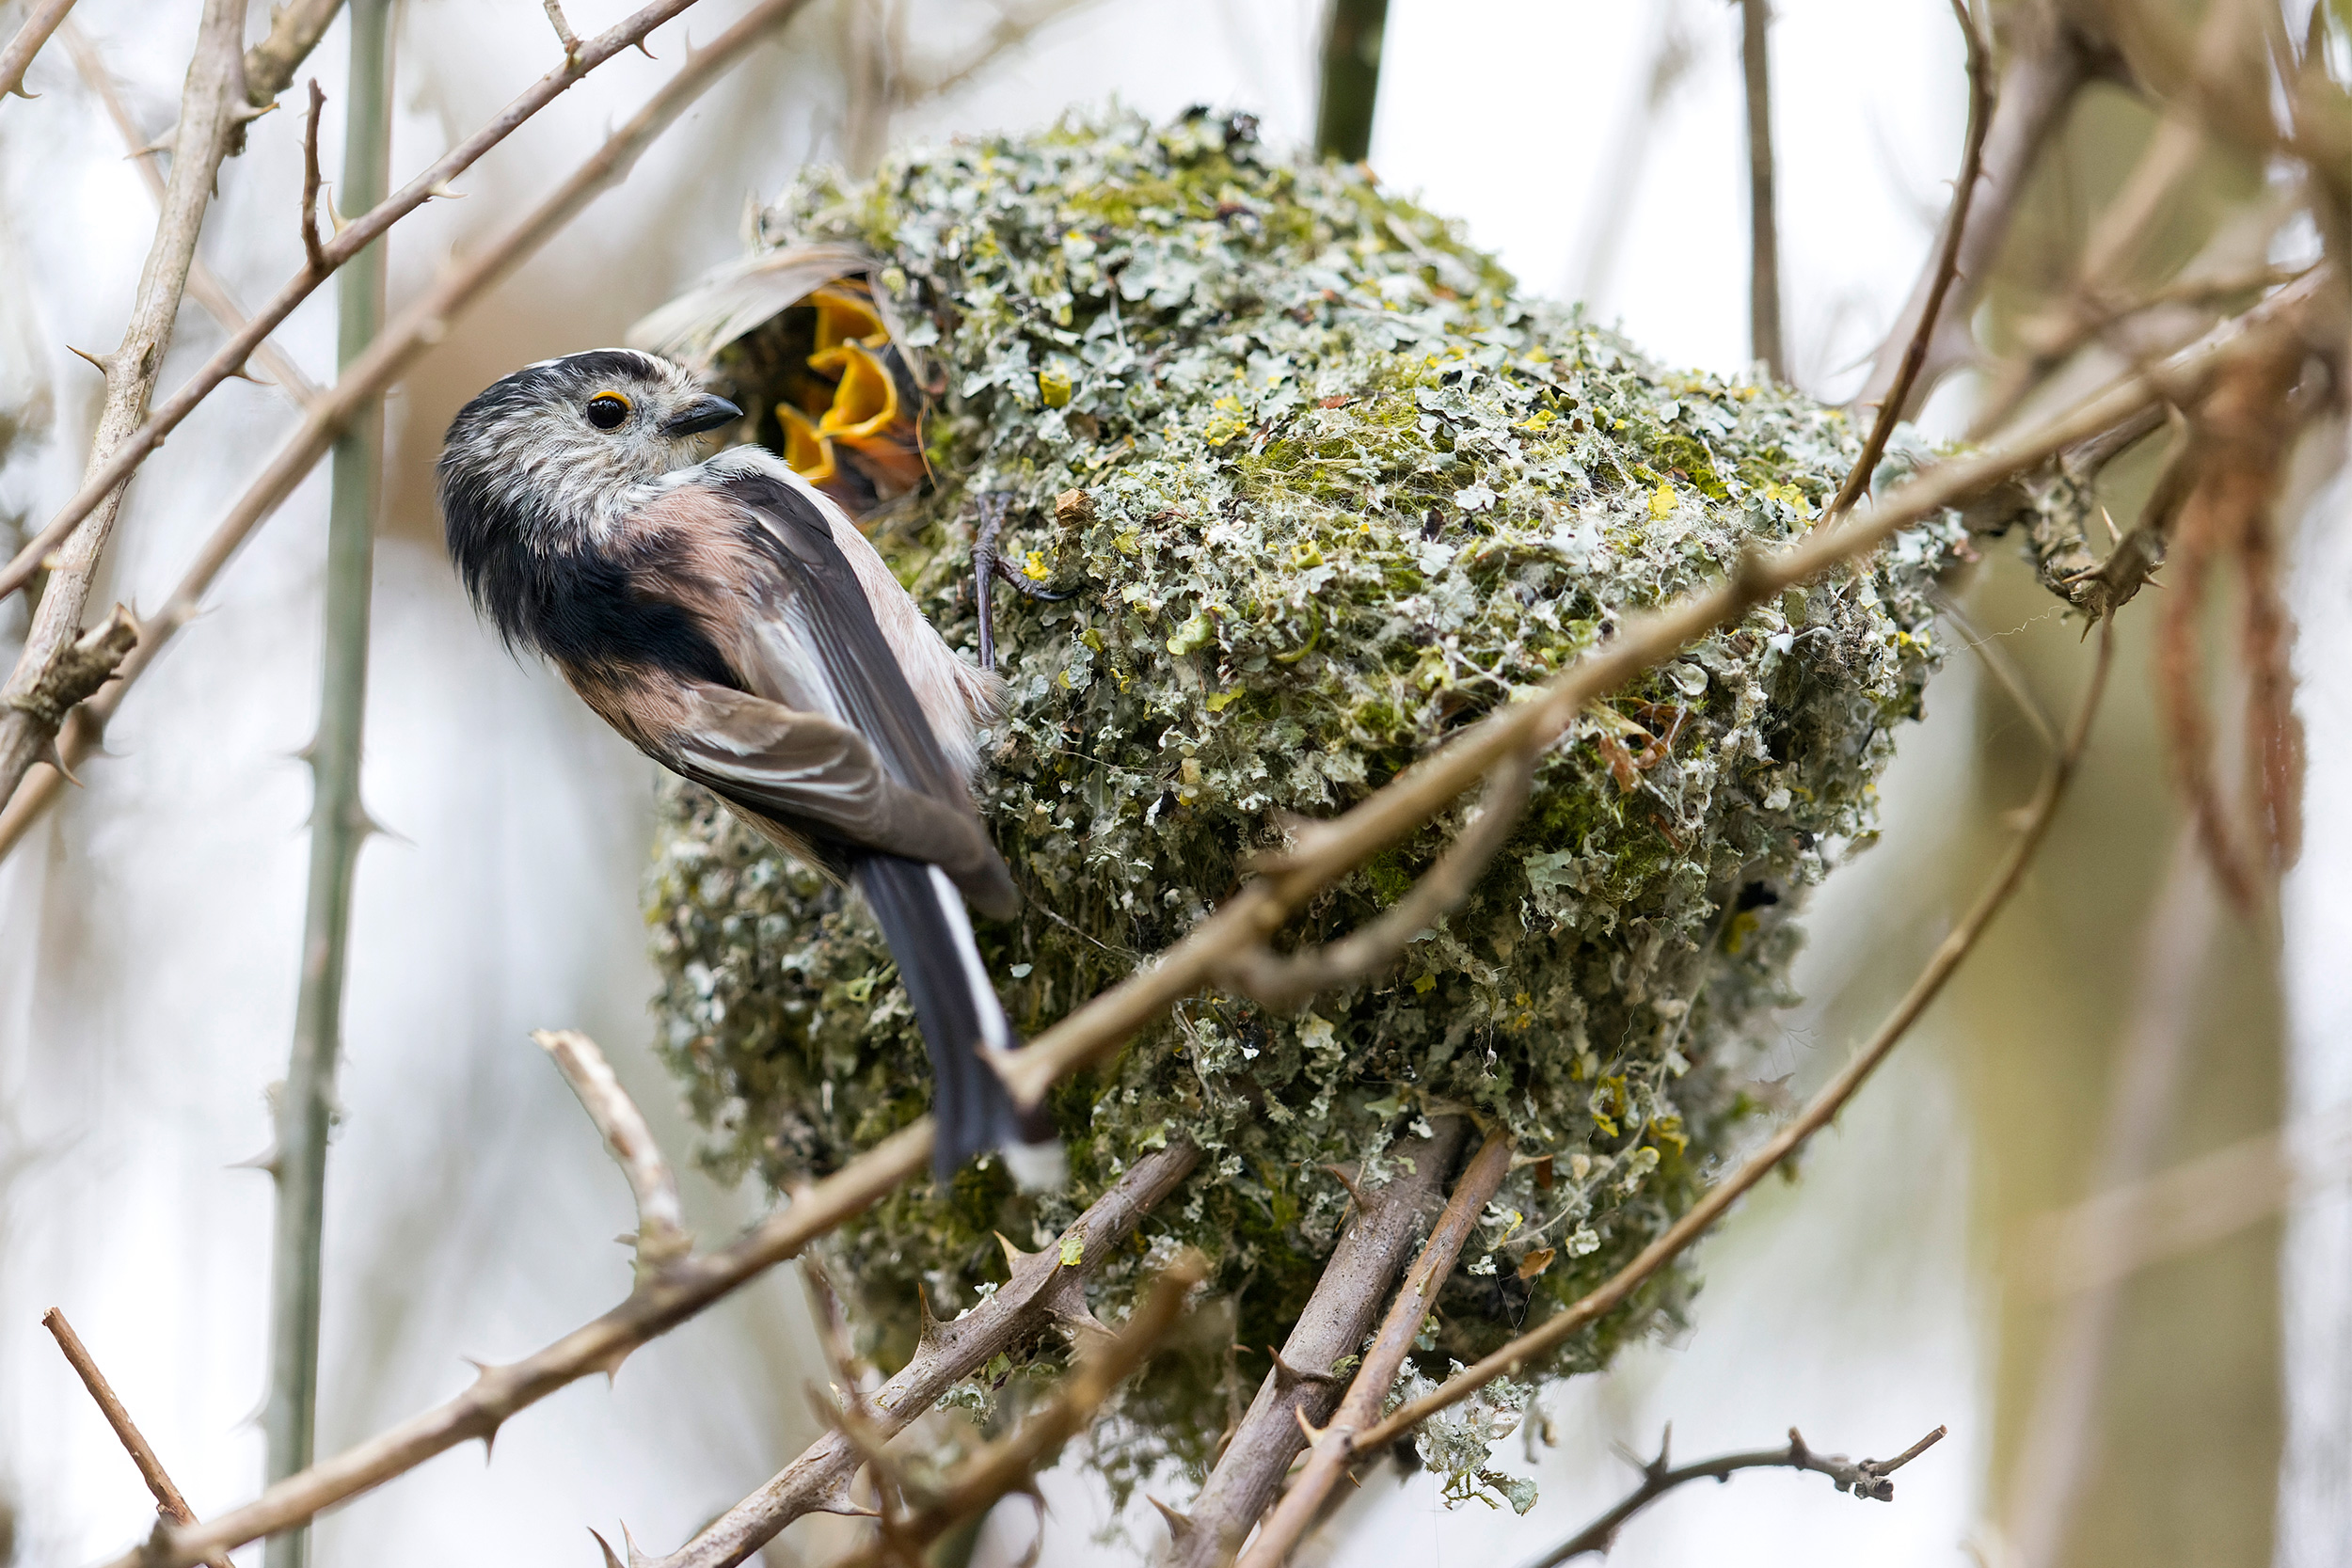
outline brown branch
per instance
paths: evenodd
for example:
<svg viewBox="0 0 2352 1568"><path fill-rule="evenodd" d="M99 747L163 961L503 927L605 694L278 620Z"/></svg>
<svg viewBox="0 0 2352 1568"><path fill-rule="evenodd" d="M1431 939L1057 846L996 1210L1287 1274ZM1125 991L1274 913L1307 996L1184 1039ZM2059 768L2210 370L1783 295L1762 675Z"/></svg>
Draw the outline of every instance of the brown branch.
<svg viewBox="0 0 2352 1568"><path fill-rule="evenodd" d="M1671 1433L1669 1426L1656 1459L1642 1466L1644 1481L1631 1494L1601 1516L1525 1568L1554 1568L1586 1553L1607 1554L1628 1519L1674 1489L1697 1480L1725 1481L1741 1470L1769 1467L1805 1470L1829 1476L1839 1492L1850 1492L1858 1498L1892 1501L1894 1484L1886 1478L1946 1436L1947 1429L1941 1426L1889 1461L1851 1461L1841 1455L1821 1455L1810 1449L1795 1427L1789 1430L1789 1444L1782 1449L1726 1455L1675 1469L1668 1466Z"/></svg>
<svg viewBox="0 0 2352 1568"><path fill-rule="evenodd" d="M2125 376L2069 412L2007 442L1934 465L1836 527L1821 527L1779 552L1743 556L1724 582L1652 612L1628 616L1618 635L1553 678L1536 699L1510 705L1465 730L1340 816L1298 830L1290 855L1251 881L1151 964L1060 1021L998 1067L1020 1103L1033 1106L1060 1076L1113 1053L1136 1031L1209 980L1230 955L1273 935L1309 898L1435 816L1509 752L1551 745L1588 704L1609 694L1719 626L1734 624L1763 600L1870 551L1899 530L1978 496L2137 415L2164 397L2180 397L2246 354L2256 327L2295 319L2314 306L2328 274L2323 268L2159 366Z"/></svg>
<svg viewBox="0 0 2352 1568"><path fill-rule="evenodd" d="M2143 375L2131 375L2027 438L1933 467L1839 528L1820 530L1785 552L1746 560L1732 581L1629 624L1605 650L1556 678L1545 695L1491 716L1303 843L1285 870L1255 881L1149 970L1090 1001L1017 1055L1006 1076L1032 1102L1061 1075L1107 1053L1204 974L1206 957L1253 927L1271 931L1288 906L1435 814L1512 749L1557 734L1581 706L1759 599L1873 547L1899 529L2026 471L2154 403L2157 393ZM489 1436L507 1417L593 1370L613 1369L634 1347L673 1327L881 1199L925 1166L934 1132L928 1117L884 1140L723 1251L678 1261L611 1311L515 1365L487 1369L466 1394L276 1485L253 1503L198 1530L172 1537L151 1559L135 1552L112 1568L185 1568L203 1554L300 1524L329 1505L363 1492L469 1438ZM2170 383L2204 378L2241 351L2246 325L2305 308L2314 291L2298 284L2162 367ZM734 1521L794 1481L789 1470L721 1521ZM1410 1417L1416 1421L1464 1396L1466 1388ZM2071 777L2075 740L2054 781ZM1373 1221L1366 1215L1341 1243L1343 1250ZM1850 1067L1837 1104L1860 1081ZM2037 810L2033 840L2047 824L2047 810ZM22 833L21 799L7 815ZM1691 1237L1678 1229L1668 1236L1677 1251Z"/></svg>
<svg viewBox="0 0 2352 1568"><path fill-rule="evenodd" d="M114 449L112 457L87 476L83 486L0 573L0 597L20 589L40 568L40 562L102 503L205 397L242 368L262 339L276 328L325 281L306 265L285 283L248 323ZM697 0L658 0L584 44L580 56L548 72L493 119L385 200L349 222L323 247L330 271L343 265L403 218L434 197L448 195L448 183L593 70L694 4Z"/></svg>
<svg viewBox="0 0 2352 1568"><path fill-rule="evenodd" d="M916 1353L900 1371L853 1407L869 1433L887 1440L933 1407L942 1395L1003 1352L1051 1325L1077 1337L1103 1332L1084 1303L1084 1282L1134 1230L1143 1215L1179 1185L1199 1162L1199 1150L1187 1141L1139 1158L1064 1234L1076 1239L1079 1262L1063 1265L1061 1246L1011 1257L1010 1278L985 1302L949 1323L926 1319ZM855 1433L837 1425L764 1485L707 1526L675 1553L657 1559L634 1559L631 1568L731 1568L750 1558L791 1521L812 1512L852 1512L848 1485L864 1459ZM845 1382L845 1403L856 1398Z"/></svg>
<svg viewBox="0 0 2352 1568"><path fill-rule="evenodd" d="M1164 1509L1173 1537L1162 1568L1203 1568L1225 1560L1267 1507L1290 1465L1305 1443L1305 1425L1327 1420L1342 1393L1331 1369L1359 1350L1377 1308L1404 1266L1429 1205L1443 1188L1470 1129L1465 1117L1433 1117L1431 1138L1394 1146L1389 1157L1410 1162L1410 1169L1369 1195L1338 1243L1268 1374L1186 1515Z"/></svg>
<svg viewBox="0 0 2352 1568"><path fill-rule="evenodd" d="M1489 776L1477 816L1438 863L1378 919L1338 941L1283 957L1261 942L1222 958L1213 974L1215 982L1278 1010L1292 1010L1322 990L1364 978L1386 967L1418 936L1460 905L1523 815L1533 782L1535 759L1522 751L1505 754Z"/></svg>
<svg viewBox="0 0 2352 1568"><path fill-rule="evenodd" d="M300 232L308 265L314 276L324 276L328 269L317 224L317 209L322 182L318 152L318 131L326 97L313 77L309 84L309 111L304 138L304 178L300 223Z"/></svg>
<svg viewBox="0 0 2352 1568"><path fill-rule="evenodd" d="M23 89L23 75L50 36L66 19L75 0L37 0L27 17L4 48L0 48L0 100L11 94L29 99L38 96Z"/></svg>
<svg viewBox="0 0 2352 1568"><path fill-rule="evenodd" d="M110 74L87 38L70 18L56 33L86 85L95 94L119 133L152 200L160 210L167 186L151 157L139 155L150 142L132 120ZM245 329L247 318L230 292L198 257L191 260L185 291L231 336ZM321 396L320 388L270 340L259 341L250 357L299 406L308 407ZM247 51L249 92L252 52Z"/></svg>
<svg viewBox="0 0 2352 1568"><path fill-rule="evenodd" d="M1240 1568L1279 1568L1317 1517L1353 1456L1353 1433L1375 1421L1463 1248L1512 1163L1508 1136L1499 1132L1490 1135L1467 1167L1398 1294L1324 1434L1313 1442L1307 1465L1240 1560Z"/></svg>
<svg viewBox="0 0 2352 1568"><path fill-rule="evenodd" d="M955 1471L943 1492L908 1518L883 1520L881 1540L847 1560L850 1566L899 1561L919 1568L923 1548L957 1526L977 1517L1009 1493L1035 1486L1035 1472L1050 1463L1064 1444L1086 1427L1113 1390L1148 1360L1179 1319L1187 1292L1206 1275L1205 1259L1188 1250L1161 1272L1151 1292L1118 1333L1083 1354L1052 1401L1008 1437L986 1447Z"/></svg>
<svg viewBox="0 0 2352 1568"><path fill-rule="evenodd" d="M342 0L292 0L285 5L273 8L269 33L245 53L246 93L248 103L257 108L269 104L284 90L342 8Z"/></svg>
<svg viewBox="0 0 2352 1568"><path fill-rule="evenodd" d="M143 673L162 646L199 612L204 592L253 529L272 513L330 449L344 426L447 333L449 323L564 227L600 192L624 177L641 151L738 57L804 7L808 0L764 0L705 48L692 53L686 67L565 182L509 230L472 253L401 313L311 408L262 474L234 504L162 610L148 624L146 641L121 672L124 686ZM15 787L0 818L0 856L5 856L56 795L60 779L37 769L28 777L0 771L0 787ZM111 689L102 705L78 709L57 745L69 767L94 746L119 701L119 689ZM361 225L354 221L324 247L331 264L342 265L343 246ZM673 10L692 0L664 0Z"/></svg>
<svg viewBox="0 0 2352 1568"><path fill-rule="evenodd" d="M580 41L569 27L559 0L543 0L543 8L557 36L564 56L567 61L577 58L580 51Z"/></svg>
<svg viewBox="0 0 2352 1568"><path fill-rule="evenodd" d="M1798 1117L1773 1133L1749 1160L1702 1196L1684 1215L1604 1284L1426 1395L1408 1402L1353 1442L1360 1451L1377 1448L1473 1394L1498 1377L1515 1373L1616 1307L1712 1227L1739 1197L1757 1184L1835 1117L1941 990L2017 887L2076 773L2112 661L2113 622L2102 621L2096 658L2085 697L2026 813L2025 824L1996 873L1873 1036Z"/></svg>
<svg viewBox="0 0 2352 1568"><path fill-rule="evenodd" d="M52 1307L41 1319L130 1456L157 1502L159 1515L176 1524L192 1526L197 1518L152 1449L60 1309ZM202 1560L209 1568L232 1568L225 1553L215 1553Z"/></svg>
<svg viewBox="0 0 2352 1568"><path fill-rule="evenodd" d="M1771 17L1770 0L1738 0L1742 15L1741 59L1746 117L1751 229L1751 358L1764 363L1775 384L1788 381L1783 333L1770 87L1769 32Z"/></svg>
<svg viewBox="0 0 2352 1568"><path fill-rule="evenodd" d="M692 1240L684 1226L682 1206L675 1176L637 1106L619 1083L604 1054L593 1039L578 1031L535 1031L532 1038L549 1054L604 1139L609 1152L624 1172L635 1199L640 1223L636 1234L627 1239L634 1245L641 1270L655 1270L691 1249Z"/></svg>
<svg viewBox="0 0 2352 1568"><path fill-rule="evenodd" d="M1993 269L2032 174L2083 89L2097 80L2129 80L2120 56L2105 38L2087 28L2074 7L2051 0L2030 0L2005 9L2005 20L2013 20L2010 56L1995 94L2002 110L1988 130L1971 222L1953 268L1957 281L1931 313L1928 298L1943 270L1939 260L1924 269L1878 353L1855 405L1886 407L1907 347L1925 328L1930 345L1905 404L1895 405L1897 418L1908 418L1947 372L1973 352L1965 322Z"/></svg>
<svg viewBox="0 0 2352 1568"><path fill-rule="evenodd" d="M105 375L105 394L91 444L89 466L93 474L105 472L139 427L168 347L216 176L241 109L243 0L206 0L182 97L180 130L165 198L121 344L99 362ZM31 704L53 664L76 641L99 561L119 512L123 490L118 483L96 489L88 526L59 541L35 554L29 565L50 569L23 647L0 692L0 790L12 792L29 767L50 754L58 729L56 719Z"/></svg>
<svg viewBox="0 0 2352 1568"><path fill-rule="evenodd" d="M1969 9L1970 0L1949 0L1963 35L1969 89L1969 107L1961 168L1944 225L1943 239L1931 274L1925 302L1889 386L1879 401L1878 410L1864 448L1826 514L1832 519L1846 514L1867 489L1893 431L1909 407L1947 299L1957 277L1976 192L1983 173L1985 145L1995 104L1990 51Z"/></svg>

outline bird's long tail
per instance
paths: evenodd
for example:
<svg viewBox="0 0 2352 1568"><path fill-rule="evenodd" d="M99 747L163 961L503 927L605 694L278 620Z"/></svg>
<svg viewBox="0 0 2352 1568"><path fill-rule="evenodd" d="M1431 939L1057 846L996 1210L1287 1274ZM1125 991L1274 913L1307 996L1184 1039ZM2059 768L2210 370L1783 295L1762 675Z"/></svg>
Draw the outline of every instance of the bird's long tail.
<svg viewBox="0 0 2352 1568"><path fill-rule="evenodd" d="M940 869L919 862L880 854L860 857L851 867L851 877L874 912L917 1015L934 1073L934 1173L942 1181L983 1149L1000 1148L1016 1180L1026 1189L1059 1184L1062 1153L1041 1111L1024 1117L984 1053L1009 1052L1021 1046L983 969L962 896Z"/></svg>

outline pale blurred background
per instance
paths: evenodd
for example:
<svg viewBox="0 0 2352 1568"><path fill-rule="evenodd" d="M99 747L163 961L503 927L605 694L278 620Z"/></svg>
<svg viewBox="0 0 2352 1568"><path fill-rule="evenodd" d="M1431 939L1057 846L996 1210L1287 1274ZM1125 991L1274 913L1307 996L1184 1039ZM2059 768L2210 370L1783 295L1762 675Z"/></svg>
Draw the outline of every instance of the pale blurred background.
<svg viewBox="0 0 2352 1568"><path fill-rule="evenodd" d="M2287 887L2283 937L2249 930L2184 869L2134 613L2089 767L2027 887L1958 983L1840 1125L1709 1243L1696 1330L1544 1397L1559 1443L1534 1450L1543 1500L1529 1516L1441 1508L1427 1479L1372 1478L1315 1552L1328 1564L1515 1564L1559 1540L1631 1483L1613 1443L1651 1452L1669 1419L1679 1457L1774 1444L1793 1423L1819 1448L1885 1455L1942 1422L1952 1436L1902 1475L1892 1507L1837 1497L1820 1477L1767 1472L1675 1495L1626 1531L1618 1564L2335 1564L2352 1556L2352 1211L2339 1183L2089 1297L2042 1300L2019 1240L2027 1218L2080 1200L2117 1170L2111 1107L2127 1103L2124 1169L2154 1170L2352 1101L2352 845L2348 497L2310 493L2296 593L2312 761L2309 847ZM805 160L866 157L880 142L1039 125L1069 104L1246 107L1282 147L1312 136L1318 0L1095 0L1047 17L947 93L882 113L843 86L878 34L842 0L823 0L711 93L597 206L456 327L390 402L389 500L377 558L366 800L383 825L358 869L341 1127L330 1164L320 1450L333 1451L461 1387L466 1357L512 1358L603 1308L627 1290L629 1196L529 1029L574 1025L600 1038L675 1153L691 1145L651 1053L640 887L653 773L544 673L518 665L475 625L444 562L428 487L439 430L470 393L521 361L600 344L738 248L740 215ZM79 1563L122 1549L152 1518L143 1487L37 1321L63 1307L201 1514L258 1487L271 1189L254 1171L293 1022L306 842L326 499L323 468L228 570L199 620L129 700L86 780L0 869L0 1485L24 1564ZM1718 0L1391 0L1371 165L1492 246L1530 290L1584 299L1660 359L1729 374L1747 366L1747 220L1736 8ZM615 1386L581 1382L506 1427L490 1464L470 1446L323 1521L320 1563L596 1563L589 1526L663 1550L771 1473L815 1433L801 1384L818 1368L796 1282L784 1270L632 1358ZM1792 374L1818 396L1847 397L1922 263L1955 166L1964 109L1960 43L1943 0L1780 0L1773 38L1784 280ZM0 114L0 411L48 422L0 467L0 518L44 519L78 479L99 378L66 350L116 341L151 229L151 209L98 103L53 48ZM2042 761L2032 732L1976 661L1954 658L1883 787L1885 840L1829 883L1772 1072L1809 1088L1899 991L1972 892ZM563 174L740 5L710 0L574 90L393 236L392 305ZM554 61L536 0L408 0L399 13L394 179L420 168ZM135 486L104 595L153 606L291 421L273 390L232 383L171 440ZM298 265L299 119L281 112L226 171L204 257L250 303ZM84 0L76 11L150 135L171 121L198 8L183 0ZM1983 567L1963 603L2052 710L2071 705L2088 662L2050 601L2004 556ZM1108 1544L1102 1500L1068 1471L1050 1478L1046 1564L1136 1560L1162 1538L1144 1510ZM961 0L902 0L903 36L918 62L961 62L999 13ZM2097 91L2067 135L2084 169L2127 165L2153 119ZM2080 218L2088 186L2057 178L2021 217L2009 265ZM315 378L332 378L334 307L322 293L278 337ZM764 1198L687 1178L706 1238L759 1212ZM992 1519L974 1561L1016 1562L1034 1533L1024 1504ZM768 1560L819 1562L844 1538L823 1519L787 1530ZM175 385L220 339L191 307L163 380ZM305 69L340 101L341 24ZM1964 383L1931 405L1931 436L1965 424ZM618 0L575 0L581 35L622 15Z"/></svg>

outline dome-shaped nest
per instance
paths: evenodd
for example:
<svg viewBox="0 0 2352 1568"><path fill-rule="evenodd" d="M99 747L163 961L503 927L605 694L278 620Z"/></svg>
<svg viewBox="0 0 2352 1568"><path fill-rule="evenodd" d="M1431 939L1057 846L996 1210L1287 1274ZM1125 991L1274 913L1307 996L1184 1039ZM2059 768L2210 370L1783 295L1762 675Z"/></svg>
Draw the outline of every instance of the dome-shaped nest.
<svg viewBox="0 0 2352 1568"><path fill-rule="evenodd" d="M995 638L1009 703L987 739L978 800L1027 900L1019 919L980 927L981 949L1017 1026L1033 1034L1135 969L1232 892L1289 816L1328 816L1611 636L1620 617L1721 578L1740 549L1802 534L1836 488L1859 446L1843 415L1779 388L1664 372L1574 311L1530 299L1453 229L1354 169L1272 157L1245 119L1191 116L1162 129L1120 116L898 156L864 183L814 173L758 219L763 252L858 256L921 427L931 482L878 510L879 540L953 646L977 647L970 552L984 497L1005 499L1005 556L1060 602L995 590ZM915 1182L827 1243L871 1352L891 1365L913 1345L920 1290L942 1315L970 1305L1006 1271L996 1234L1045 1245L1141 1151L1189 1136L1204 1159L1093 1286L1100 1313L1115 1320L1155 1257L1186 1243L1208 1253L1231 1325L1207 1351L1160 1359L1124 1402L1125 1460L1202 1459L1317 1280L1348 1195L1325 1165L1373 1166L1406 1128L1451 1108L1510 1131L1520 1157L1443 1295L1419 1370L1478 1355L1613 1272L1688 1206L1756 1104L1742 1086L1747 1043L1784 996L1796 894L1870 833L1874 782L1935 660L1924 592L1959 532L1946 523L1898 537L1865 568L1781 598L1587 715L1541 765L1528 815L1466 903L1380 977L1280 1017L1232 995L1203 993L1050 1101L1072 1154L1067 1192L1024 1196L985 1159L945 1188ZM832 1169L928 1108L924 1047L886 952L865 910L684 787L669 795L651 892L665 1046L721 1165L784 1186ZM790 315L703 344L715 381L757 412L794 394L817 420ZM1299 942L1344 933L1391 905L1456 830L1469 802L1326 895L1293 928ZM1553 1368L1591 1368L1688 1295L1677 1273L1569 1345Z"/></svg>

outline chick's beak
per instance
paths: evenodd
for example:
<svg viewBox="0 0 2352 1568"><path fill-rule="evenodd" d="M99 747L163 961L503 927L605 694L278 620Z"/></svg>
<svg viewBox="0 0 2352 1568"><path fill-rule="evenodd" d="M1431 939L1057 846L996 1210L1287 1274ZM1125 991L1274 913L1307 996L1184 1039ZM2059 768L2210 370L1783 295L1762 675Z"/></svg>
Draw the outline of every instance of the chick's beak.
<svg viewBox="0 0 2352 1568"><path fill-rule="evenodd" d="M664 421L661 430L665 437L677 438L706 433L733 422L741 418L742 410L729 400L706 394L694 398L685 404Z"/></svg>

